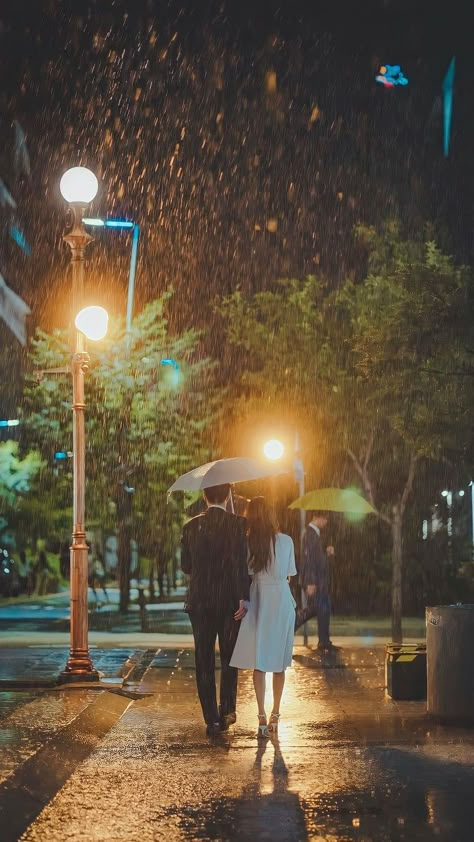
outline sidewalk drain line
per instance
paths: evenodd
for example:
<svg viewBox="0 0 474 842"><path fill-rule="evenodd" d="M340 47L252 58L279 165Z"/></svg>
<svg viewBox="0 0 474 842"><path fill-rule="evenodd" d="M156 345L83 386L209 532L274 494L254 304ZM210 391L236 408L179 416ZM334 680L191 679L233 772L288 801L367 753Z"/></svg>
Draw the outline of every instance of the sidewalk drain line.
<svg viewBox="0 0 474 842"><path fill-rule="evenodd" d="M132 703L130 699L104 689L84 710L31 757L26 760L0 787L0 822L2 842L16 842L68 780L78 767L93 751L120 719ZM136 682L143 678L153 659L157 650L148 650L132 670Z"/></svg>

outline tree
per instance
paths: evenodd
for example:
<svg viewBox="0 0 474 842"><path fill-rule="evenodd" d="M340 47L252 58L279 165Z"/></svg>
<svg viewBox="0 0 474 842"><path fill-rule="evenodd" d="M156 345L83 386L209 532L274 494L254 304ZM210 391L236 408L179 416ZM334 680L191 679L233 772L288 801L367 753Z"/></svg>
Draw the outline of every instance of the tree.
<svg viewBox="0 0 474 842"><path fill-rule="evenodd" d="M368 273L361 284L350 281L331 293L323 280L314 277L280 282L278 291L245 298L238 292L226 300L220 309L227 321L229 341L250 360L250 371L241 372L239 394L249 408L253 401L279 414L283 409L305 426L311 424L328 452L328 463L340 480L347 469L340 457L345 456L380 518L391 530L392 560L392 634L395 641L401 640L403 544L404 517L421 460L461 459L471 432L472 399L468 385L473 374L472 303L469 290L469 272L441 252L431 237L415 241L403 240L398 224L388 223L380 232L362 227L358 232L368 251Z"/></svg>
<svg viewBox="0 0 474 842"><path fill-rule="evenodd" d="M199 335L191 330L179 335L172 335L167 326L166 307L170 297L168 293L147 306L135 319L130 340L126 339L122 324L112 325L111 338L91 348L91 363L86 382L87 499L89 516L103 520L109 499L115 501L119 534L119 560L120 608L126 610L128 603L130 567L131 499L135 489L140 500L140 523L159 540L165 540L154 528L154 523L165 521L160 511L166 507L166 490L178 474L209 457L213 426L211 422L217 406L217 391L214 385L215 365L200 352ZM58 378L47 373L48 369L67 364L69 356L65 334L58 332L51 335L39 331L32 344L31 361L33 368L47 370L39 386L28 385L25 392L26 420L30 438L51 458L54 450L72 450L71 439L70 382L66 374ZM178 360L179 369L161 365L164 358Z"/></svg>
<svg viewBox="0 0 474 842"><path fill-rule="evenodd" d="M1 508L0 531L13 526L20 510L24 504L33 481L43 465L39 451L29 451L22 458L19 454L19 443L10 440L0 443L0 498Z"/></svg>

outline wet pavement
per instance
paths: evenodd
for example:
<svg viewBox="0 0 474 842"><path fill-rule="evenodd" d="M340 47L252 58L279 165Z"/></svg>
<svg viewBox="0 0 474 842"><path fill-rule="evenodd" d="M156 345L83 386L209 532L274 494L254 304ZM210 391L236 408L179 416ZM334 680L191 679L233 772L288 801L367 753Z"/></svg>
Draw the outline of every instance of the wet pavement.
<svg viewBox="0 0 474 842"><path fill-rule="evenodd" d="M61 647L53 650L33 646L25 649L0 650L0 784L6 780L29 758L33 756L50 740L72 722L91 704L97 699L97 688L91 687L79 691L55 687L57 676L65 664L68 650ZM93 650L94 663L107 685L120 687L125 676L131 676L135 668L146 656L146 652L134 652L134 650ZM148 659L140 673L145 669Z"/></svg>
<svg viewBox="0 0 474 842"><path fill-rule="evenodd" d="M67 646L29 645L29 646L10 648L0 648L0 689L7 687L31 687L36 688L56 685L58 674L64 669L67 659L69 650ZM105 677L109 677L121 675L127 671L127 663L129 658L134 656L134 648L101 649L91 648L91 655L95 668ZM129 668L133 665L130 661Z"/></svg>
<svg viewBox="0 0 474 842"><path fill-rule="evenodd" d="M473 841L474 730L442 727L426 719L424 702L394 702L385 696L381 651L366 650L365 662L354 652L346 651L338 668L295 662L287 677L279 739L258 744L255 734L257 722L250 673L241 675L237 724L232 731L213 740L205 736L195 692L192 650L171 650L159 652L144 675L143 686L154 694L131 705L21 838L29 842L110 840L115 842L141 840L309 840L381 842Z"/></svg>

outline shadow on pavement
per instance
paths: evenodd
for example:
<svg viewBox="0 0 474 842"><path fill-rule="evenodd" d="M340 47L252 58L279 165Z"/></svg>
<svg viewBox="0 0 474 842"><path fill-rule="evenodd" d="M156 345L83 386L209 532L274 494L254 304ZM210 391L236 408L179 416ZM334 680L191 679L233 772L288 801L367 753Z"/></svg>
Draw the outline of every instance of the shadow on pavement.
<svg viewBox="0 0 474 842"><path fill-rule="evenodd" d="M278 739L261 741L257 748L254 765L239 797L223 797L205 802L197 807L189 807L177 810L173 808L166 812L169 817L179 815L178 825L191 839L222 840L229 842L239 839L257 840L269 838L278 842L285 840L299 840L303 841L308 839L305 822L305 813L297 793L291 791L288 786L289 776ZM273 752L270 780L261 764L266 751Z"/></svg>

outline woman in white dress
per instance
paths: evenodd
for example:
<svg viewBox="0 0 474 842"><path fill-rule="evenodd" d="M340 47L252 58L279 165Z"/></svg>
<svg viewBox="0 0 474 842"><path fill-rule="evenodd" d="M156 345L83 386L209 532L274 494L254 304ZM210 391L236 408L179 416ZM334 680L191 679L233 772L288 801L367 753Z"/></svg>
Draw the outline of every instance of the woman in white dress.
<svg viewBox="0 0 474 842"><path fill-rule="evenodd" d="M230 665L242 669L253 669L253 680L258 706L259 736L266 737L272 732L277 732L280 715L280 703L285 681L285 669L291 664L294 637L295 615L295 603L289 587L289 577L296 575L294 548L292 539L287 535L277 532L272 522L269 507L263 497L255 497L249 504L247 516L248 524L248 557L249 573L252 577L249 611L241 623L238 637ZM269 724L264 710L266 672L273 672L273 707Z"/></svg>

